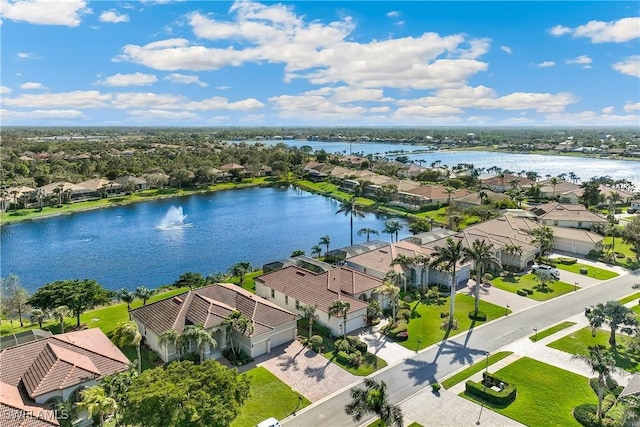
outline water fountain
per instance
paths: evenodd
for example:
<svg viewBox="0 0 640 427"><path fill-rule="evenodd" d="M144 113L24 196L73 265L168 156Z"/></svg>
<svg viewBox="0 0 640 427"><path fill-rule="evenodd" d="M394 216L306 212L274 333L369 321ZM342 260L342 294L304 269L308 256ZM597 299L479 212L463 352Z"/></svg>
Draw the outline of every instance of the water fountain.
<svg viewBox="0 0 640 427"><path fill-rule="evenodd" d="M180 229L194 226L193 224L184 222L187 216L184 213L182 207L171 206L161 222L156 228L162 230Z"/></svg>

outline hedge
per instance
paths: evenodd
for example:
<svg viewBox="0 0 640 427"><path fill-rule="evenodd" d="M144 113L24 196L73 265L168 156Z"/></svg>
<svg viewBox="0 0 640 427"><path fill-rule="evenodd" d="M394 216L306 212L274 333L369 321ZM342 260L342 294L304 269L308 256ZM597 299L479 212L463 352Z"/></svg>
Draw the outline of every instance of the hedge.
<svg viewBox="0 0 640 427"><path fill-rule="evenodd" d="M524 291L529 295L533 295L534 291L533 290L528 288L524 288Z"/></svg>
<svg viewBox="0 0 640 427"><path fill-rule="evenodd" d="M559 257L555 259L562 264L569 265L575 264L577 261L577 259L576 258L566 257Z"/></svg>
<svg viewBox="0 0 640 427"><path fill-rule="evenodd" d="M593 404L584 404L578 406L573 409L573 415L576 420L582 425L586 427L599 427L603 424L597 418L596 414L597 410L597 405Z"/></svg>
<svg viewBox="0 0 640 427"><path fill-rule="evenodd" d="M516 292L518 295L526 297L528 296L528 292L524 289L518 289Z"/></svg>
<svg viewBox="0 0 640 427"><path fill-rule="evenodd" d="M507 405L514 401L516 397L516 389L515 385L508 384L502 391L496 391L482 384L468 380L465 384L465 392L471 395L482 399L488 402L498 405Z"/></svg>
<svg viewBox="0 0 640 427"><path fill-rule="evenodd" d="M468 317L472 320L481 321L485 321L487 320L487 316L486 313L479 311L476 313L475 311L471 311L468 313Z"/></svg>

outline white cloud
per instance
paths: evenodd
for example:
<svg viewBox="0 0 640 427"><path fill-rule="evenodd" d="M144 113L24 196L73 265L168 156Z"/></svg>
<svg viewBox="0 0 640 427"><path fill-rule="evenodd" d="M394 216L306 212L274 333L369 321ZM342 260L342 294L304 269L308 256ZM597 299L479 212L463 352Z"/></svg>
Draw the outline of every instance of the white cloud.
<svg viewBox="0 0 640 427"><path fill-rule="evenodd" d="M128 92L116 94L112 104L114 108L123 109L144 109L201 111L224 110L253 111L261 108L265 105L254 98L233 102L229 102L227 98L221 97L213 97L199 101L194 101L180 95L147 93L141 92Z"/></svg>
<svg viewBox="0 0 640 427"><path fill-rule="evenodd" d="M387 13L386 16L390 18L396 18L400 16L400 12L398 11L391 11Z"/></svg>
<svg viewBox="0 0 640 427"><path fill-rule="evenodd" d="M626 58L622 61L615 63L612 66L613 69L623 74L631 76L640 78L640 55L634 55Z"/></svg>
<svg viewBox="0 0 640 427"><path fill-rule="evenodd" d="M4 95L6 94L10 94L12 91L13 90L8 87L4 86L0 86L0 94Z"/></svg>
<svg viewBox="0 0 640 427"><path fill-rule="evenodd" d="M614 112L615 108L612 106L606 106L608 107L604 107L601 111L605 114L612 114Z"/></svg>
<svg viewBox="0 0 640 427"><path fill-rule="evenodd" d="M537 67L552 67L556 65L557 64L553 61L545 61L543 62L539 63L538 62Z"/></svg>
<svg viewBox="0 0 640 427"><path fill-rule="evenodd" d="M283 95L269 98L274 107L279 113L279 117L296 119L302 121L311 121L316 122L321 121L334 120L340 122L344 122L352 120L359 120L368 109L360 106L341 106L330 100L321 96L300 95L300 96Z"/></svg>
<svg viewBox="0 0 640 427"><path fill-rule="evenodd" d="M49 25L60 25L72 27L77 27L81 22L81 17L85 14L91 13L91 9L87 8L87 4L86 0L66 0L62 1L40 0L0 0L0 16L4 19L27 22L32 24Z"/></svg>
<svg viewBox="0 0 640 427"><path fill-rule="evenodd" d="M216 123L221 123L230 121L230 116L213 116L207 120L207 122Z"/></svg>
<svg viewBox="0 0 640 427"><path fill-rule="evenodd" d="M38 54L27 52L20 52L16 55L20 59L38 59L41 57L37 55Z"/></svg>
<svg viewBox="0 0 640 427"><path fill-rule="evenodd" d="M411 88L421 89L462 86L470 76L487 69L487 64L477 59L489 50L490 39L473 39L459 34L444 36L434 33L427 33L414 37L405 37L364 43L351 41L351 34L356 27L350 16L327 24L316 21L305 22L303 17L295 16L292 7L277 4L265 5L244 1L235 3L230 9L233 20L221 21L197 12L189 14L187 18L196 36L203 41L225 42L226 48L214 47L192 43L184 38L175 38L142 45L127 44L114 60L131 62L166 71L189 70L196 71L217 69L229 66L239 66L247 62L284 63L284 80L305 79L319 85L344 82L351 86Z"/></svg>
<svg viewBox="0 0 640 427"><path fill-rule="evenodd" d="M222 85L224 86L216 86L215 89L218 90L228 90L233 88L230 86L226 86Z"/></svg>
<svg viewBox="0 0 640 427"><path fill-rule="evenodd" d="M535 121L531 119L523 117L511 117L513 118L508 118L501 121L501 124L506 125L525 125L534 123Z"/></svg>
<svg viewBox="0 0 640 427"><path fill-rule="evenodd" d="M17 120L22 119L39 120L56 119L54 120L66 119L75 120L85 118L85 114L77 110L44 110L22 111L14 111L3 109L0 112L0 117L3 120L9 120L13 119Z"/></svg>
<svg viewBox="0 0 640 427"><path fill-rule="evenodd" d="M374 89L354 88L345 86L335 87L336 88L325 87L303 93L303 95L316 96L329 96L335 103L346 103L362 101L387 102L393 101L393 99L388 97L384 97L382 89Z"/></svg>
<svg viewBox="0 0 640 427"><path fill-rule="evenodd" d="M107 102L111 99L111 95L106 94L102 94L98 91L75 91L71 92L48 93L42 94L26 94L13 98L3 98L4 105L21 107L26 108L54 108L67 107L83 109L90 108L100 108L108 106Z"/></svg>
<svg viewBox="0 0 640 427"><path fill-rule="evenodd" d="M620 43L635 39L640 37L640 17L630 17L608 22L594 20L575 28L571 28L559 25L551 29L551 34L558 36L566 34L570 34L575 38L589 38L592 43L602 43L607 42Z"/></svg>
<svg viewBox="0 0 640 427"><path fill-rule="evenodd" d="M640 111L640 102L633 103L629 102L626 104L625 104L623 108L625 112L627 112Z"/></svg>
<svg viewBox="0 0 640 427"><path fill-rule="evenodd" d="M41 89L43 87L41 83L37 82L27 82L21 85L20 84L20 89L27 90L37 89Z"/></svg>
<svg viewBox="0 0 640 427"><path fill-rule="evenodd" d="M158 80L156 76L152 74L145 74L137 72L132 74L124 74L118 73L114 75L106 77L104 80L95 83L101 85L118 87L133 86L137 86L150 85L157 82Z"/></svg>
<svg viewBox="0 0 640 427"><path fill-rule="evenodd" d="M581 55L573 59L569 59L565 60L565 63L570 64L578 64L587 65L592 63L592 59L588 56L586 55Z"/></svg>
<svg viewBox="0 0 640 427"><path fill-rule="evenodd" d="M100 22L112 23L116 23L129 22L129 16L126 14L120 14L116 9L112 9L107 11L103 11L99 17Z"/></svg>
<svg viewBox="0 0 640 427"><path fill-rule="evenodd" d="M583 112L571 113L553 113L544 116L546 124L555 125L566 125L573 126L578 125L601 126L609 126L613 125L618 126L636 126L640 121L640 115L636 114L623 115L603 114L599 114L593 111L581 111Z"/></svg>
<svg viewBox="0 0 640 427"><path fill-rule="evenodd" d="M164 78L164 79L176 84L196 84L201 87L205 87L209 86L207 83L200 81L198 76L192 75L187 75L176 73L172 73Z"/></svg>
<svg viewBox="0 0 640 427"><path fill-rule="evenodd" d="M130 115L133 116L137 119L142 121L151 120L201 120L201 118L198 114L190 112L184 111L171 111L163 110L151 109L149 110L135 110L126 112Z"/></svg>
<svg viewBox="0 0 640 427"><path fill-rule="evenodd" d="M455 115L463 114L464 113L461 109L449 106L443 106L445 105L423 107L425 106L412 105L414 106L401 107L397 109L394 114L394 118L421 117L449 117Z"/></svg>
<svg viewBox="0 0 640 427"><path fill-rule="evenodd" d="M512 54L512 49L509 47L504 45L499 48L508 54Z"/></svg>

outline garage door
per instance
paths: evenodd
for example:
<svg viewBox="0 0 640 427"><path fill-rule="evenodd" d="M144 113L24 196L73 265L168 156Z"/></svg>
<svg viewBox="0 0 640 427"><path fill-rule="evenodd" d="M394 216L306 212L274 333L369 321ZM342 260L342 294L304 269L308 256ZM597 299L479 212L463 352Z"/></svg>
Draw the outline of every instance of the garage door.
<svg viewBox="0 0 640 427"><path fill-rule="evenodd" d="M572 252L573 250L571 242L556 239L554 246L555 249L563 251Z"/></svg>
<svg viewBox="0 0 640 427"><path fill-rule="evenodd" d="M364 327L365 326L364 321L364 317L361 315L359 315L347 321L347 333L349 333L353 331Z"/></svg>
<svg viewBox="0 0 640 427"><path fill-rule="evenodd" d="M271 336L271 348L284 344L291 342L295 339L295 327L291 327L293 328L278 333Z"/></svg>
<svg viewBox="0 0 640 427"><path fill-rule="evenodd" d="M267 351L267 340L263 340L263 341L255 343L252 345L251 354L252 352L251 357L256 357L260 355L265 354Z"/></svg>

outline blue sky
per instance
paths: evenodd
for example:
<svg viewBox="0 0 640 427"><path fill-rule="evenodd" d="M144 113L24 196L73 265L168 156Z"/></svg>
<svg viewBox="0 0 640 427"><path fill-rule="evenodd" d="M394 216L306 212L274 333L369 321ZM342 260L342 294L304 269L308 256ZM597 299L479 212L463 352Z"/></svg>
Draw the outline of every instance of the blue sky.
<svg viewBox="0 0 640 427"><path fill-rule="evenodd" d="M640 7L638 2L596 1L515 2L329 1L269 2L173 1L0 0L1 38L0 117L2 125L157 126L640 126Z"/></svg>

